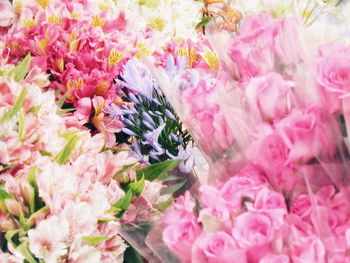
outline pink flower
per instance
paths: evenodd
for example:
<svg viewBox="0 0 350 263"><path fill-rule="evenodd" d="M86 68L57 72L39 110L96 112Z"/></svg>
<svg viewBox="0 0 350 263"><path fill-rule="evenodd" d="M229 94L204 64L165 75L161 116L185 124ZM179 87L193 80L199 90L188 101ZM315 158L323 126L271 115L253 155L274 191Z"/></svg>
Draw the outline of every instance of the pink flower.
<svg viewBox="0 0 350 263"><path fill-rule="evenodd" d="M205 234L199 237L196 241L193 246L192 255L192 263L231 263L234 259L234 262L241 263L246 263L247 261L246 257L245 250L238 248L234 241L232 237L225 232L220 231L215 233Z"/></svg>
<svg viewBox="0 0 350 263"><path fill-rule="evenodd" d="M163 217L163 221L167 224L176 224L182 219L185 217L193 217L193 211L195 207L195 203L191 196L189 192L186 192L186 193L178 198L176 202L173 203L172 209L168 210L167 211Z"/></svg>
<svg viewBox="0 0 350 263"><path fill-rule="evenodd" d="M304 238L302 239L299 245L299 247L296 247L294 252L293 259L293 263L302 263L306 262L321 263L325 263L326 261L326 251L324 246L322 242L319 238L312 236L308 236L310 237Z"/></svg>
<svg viewBox="0 0 350 263"><path fill-rule="evenodd" d="M264 186L264 181L259 177L261 176L257 170L251 167L247 167L242 169L239 173L227 181L222 187L220 191L223 199L227 201L227 206L240 212L241 208L243 198L249 198L254 199L256 194L259 189Z"/></svg>
<svg viewBox="0 0 350 263"><path fill-rule="evenodd" d="M261 263L289 263L290 261L288 257L289 256L281 255L270 255L266 256L258 262Z"/></svg>
<svg viewBox="0 0 350 263"><path fill-rule="evenodd" d="M288 156L288 163L299 162L306 162L315 157L317 157L322 154L326 156L331 156L334 152L334 141L330 127L328 127L329 117L320 109L311 107L305 111L294 110L289 116L280 121L277 125L277 132L282 140L286 148L289 151Z"/></svg>
<svg viewBox="0 0 350 263"><path fill-rule="evenodd" d="M82 98L77 101L77 108L74 114L80 122L82 119L84 122L88 122L90 116L92 105L91 100L92 99L84 97L86 98Z"/></svg>
<svg viewBox="0 0 350 263"><path fill-rule="evenodd" d="M302 218L309 217L309 216L311 212L311 200L309 195L303 194L304 195L300 195L293 200L291 208L291 212L296 214L297 215Z"/></svg>
<svg viewBox="0 0 350 263"><path fill-rule="evenodd" d="M14 21L16 17L16 13L9 0L1 0L0 3L0 11L1 15L0 20L0 27L6 27L11 26Z"/></svg>
<svg viewBox="0 0 350 263"><path fill-rule="evenodd" d="M236 64L239 70L241 81L245 81L252 77L255 77L272 71L274 67L273 42L274 32L273 18L268 14L260 14L249 16L243 20L239 36L232 42L229 53L232 59Z"/></svg>
<svg viewBox="0 0 350 263"><path fill-rule="evenodd" d="M11 253L5 253L1 251L0 252L0 262L13 263L22 263L25 261L21 258L19 258L15 256L10 254Z"/></svg>
<svg viewBox="0 0 350 263"><path fill-rule="evenodd" d="M184 122L194 128L193 132L196 139L201 147L208 156L218 157L230 148L234 140L232 132L228 126L227 122L216 101L218 87L211 87L204 81L200 81L196 87L186 89L182 95L183 102L191 106ZM212 141L208 141L209 136ZM196 126L192 124L196 122Z"/></svg>
<svg viewBox="0 0 350 263"><path fill-rule="evenodd" d="M301 29L302 24L299 18L291 17L287 17L279 20L276 24L275 30L274 47L280 61L280 63L286 66L300 63L303 59L304 55L302 52L304 51L300 38L299 33Z"/></svg>
<svg viewBox="0 0 350 263"><path fill-rule="evenodd" d="M341 44L329 44L321 47L319 51L319 56L316 62L315 78L318 85L321 93L323 97L323 103L329 110L332 113L340 110L342 96L349 94L350 80L350 48Z"/></svg>
<svg viewBox="0 0 350 263"><path fill-rule="evenodd" d="M183 219L172 225L168 225L164 230L162 235L164 243L171 249L175 252L186 262L190 262L191 256L191 252L193 244L197 238L201 233L201 228L197 223L194 217L189 217Z"/></svg>
<svg viewBox="0 0 350 263"><path fill-rule="evenodd" d="M284 220L284 216L286 216L288 212L285 199L282 194L276 192L268 189L269 188L262 188L258 193L255 200L254 204L254 208L260 211L263 211L267 213L273 218L276 225L277 226L279 226L283 224Z"/></svg>
<svg viewBox="0 0 350 263"><path fill-rule="evenodd" d="M101 262L101 252L96 247L82 243L82 241L80 237L78 237L72 244L70 248L70 250L68 262L81 263L87 262L92 263L97 263Z"/></svg>
<svg viewBox="0 0 350 263"><path fill-rule="evenodd" d="M29 247L32 253L38 258L43 260L48 263L54 263L58 262L59 258L67 254L68 251L66 243L68 235L68 222L60 219L56 216L52 216L47 219L40 222L35 229L28 230Z"/></svg>
<svg viewBox="0 0 350 263"><path fill-rule="evenodd" d="M233 236L239 243L243 248L255 248L263 246L268 244L272 241L273 237L273 223L271 218L264 213L258 212L246 212L237 217L236 220L233 231Z"/></svg>
<svg viewBox="0 0 350 263"><path fill-rule="evenodd" d="M250 160L259 167L265 172L270 182L274 187L278 187L280 189L289 190L295 185L296 177L293 172L292 167L288 164L288 160L290 152L286 145L280 136L275 132L271 132L273 133L267 135L255 144L254 142L248 150L248 155Z"/></svg>
<svg viewBox="0 0 350 263"><path fill-rule="evenodd" d="M246 85L244 89L249 109L252 115L257 118L261 116L264 120L273 121L280 119L287 115L290 110L291 105L290 99L288 95L291 91L290 89L293 85L293 83L284 80L281 75L274 72L272 72L265 75L258 77L250 79Z"/></svg>

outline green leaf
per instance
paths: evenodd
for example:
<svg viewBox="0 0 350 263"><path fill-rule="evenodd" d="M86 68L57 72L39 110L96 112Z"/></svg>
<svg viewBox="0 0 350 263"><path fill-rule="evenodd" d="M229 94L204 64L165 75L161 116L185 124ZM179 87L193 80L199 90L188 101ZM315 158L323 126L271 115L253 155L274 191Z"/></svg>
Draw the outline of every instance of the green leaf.
<svg viewBox="0 0 350 263"><path fill-rule="evenodd" d="M30 110L30 112L32 112L36 114L38 113L41 108L41 105L36 105L38 106L33 106Z"/></svg>
<svg viewBox="0 0 350 263"><path fill-rule="evenodd" d="M20 252L29 263L38 263L38 262L29 250L29 242L28 240L24 240L20 245L16 247L16 250Z"/></svg>
<svg viewBox="0 0 350 263"><path fill-rule="evenodd" d="M195 206L193 210L194 214L197 216L199 216L199 214L202 208L198 198L195 198Z"/></svg>
<svg viewBox="0 0 350 263"><path fill-rule="evenodd" d="M119 177L123 177L124 174L129 172L138 162L135 162L135 163L124 165L122 170L118 171L114 176L113 179L117 180L117 181L121 178Z"/></svg>
<svg viewBox="0 0 350 263"><path fill-rule="evenodd" d="M195 29L198 29L204 26L209 23L212 17L211 17L205 16L207 17L203 17L201 21L196 25Z"/></svg>
<svg viewBox="0 0 350 263"><path fill-rule="evenodd" d="M175 160L170 160L163 162L150 165L146 167L140 169L136 171L137 177L139 180L143 175L145 179L145 180L152 181L156 179L160 179L166 177L167 173L175 169L182 161L183 160L177 159Z"/></svg>
<svg viewBox="0 0 350 263"><path fill-rule="evenodd" d="M155 204L155 208L161 212L165 211L173 202L174 200L173 198L169 198L169 199L156 205Z"/></svg>
<svg viewBox="0 0 350 263"><path fill-rule="evenodd" d="M81 136L74 135L68 142L65 146L57 155L55 159L56 162L61 165L67 162L71 157L73 153L73 149L74 149L81 138Z"/></svg>
<svg viewBox="0 0 350 263"><path fill-rule="evenodd" d="M116 217L119 218L123 215L123 214L128 208L132 200L132 191L130 190L128 190L124 197L120 199L114 204L113 204L112 208L118 209L117 210Z"/></svg>
<svg viewBox="0 0 350 263"><path fill-rule="evenodd" d="M58 97L62 90L62 88L58 89L54 91L55 98L59 98Z"/></svg>
<svg viewBox="0 0 350 263"><path fill-rule="evenodd" d="M15 166L19 164L18 162L15 162L11 163L7 165L5 165L1 164L2 168L0 169L0 173L5 171L6 170L10 169Z"/></svg>
<svg viewBox="0 0 350 263"><path fill-rule="evenodd" d="M45 205L43 201L39 195L39 190L38 186L36 182L36 174L38 170L39 169L35 166L34 166L30 169L27 180L29 184L33 187L34 191L34 197L32 201L31 199L29 204L31 213L35 212L35 211L44 207Z"/></svg>
<svg viewBox="0 0 350 263"><path fill-rule="evenodd" d="M113 148L105 147L100 151L103 152L110 151L114 152L118 152L131 151L131 149L129 148Z"/></svg>
<svg viewBox="0 0 350 263"><path fill-rule="evenodd" d="M70 108L66 109L60 109L56 111L57 116L58 115L62 115L70 112L72 112L76 109Z"/></svg>
<svg viewBox="0 0 350 263"><path fill-rule="evenodd" d="M25 126L25 116L24 111L21 107L19 114L19 116L18 131L19 129L18 134L19 140L23 142L25 138L24 130Z"/></svg>
<svg viewBox="0 0 350 263"><path fill-rule="evenodd" d="M93 246L97 246L100 243L106 240L110 239L110 237L106 236L83 236L82 239L87 242L91 245Z"/></svg>
<svg viewBox="0 0 350 263"><path fill-rule="evenodd" d="M63 105L67 97L68 93L67 91L60 99L56 101L56 105L60 108L62 108Z"/></svg>
<svg viewBox="0 0 350 263"><path fill-rule="evenodd" d="M132 192L133 195L140 196L144 188L145 182L144 177L142 177L141 180L136 181L129 184L129 188Z"/></svg>
<svg viewBox="0 0 350 263"><path fill-rule="evenodd" d="M43 207L31 215L27 221L27 229L24 230L27 230L33 227L35 224L37 217L41 216L43 214L47 214L45 213L49 212L49 207L45 206Z"/></svg>
<svg viewBox="0 0 350 263"><path fill-rule="evenodd" d="M6 191L0 187L0 201L7 199L14 199L14 197Z"/></svg>
<svg viewBox="0 0 350 263"><path fill-rule="evenodd" d="M31 60L31 55L29 52L26 57L19 63L16 66L12 71L11 69L10 75L14 77L15 81L20 81L24 79L29 70L29 68Z"/></svg>
<svg viewBox="0 0 350 263"><path fill-rule="evenodd" d="M128 246L124 253L124 259L123 263L143 263L142 257L140 255L133 247L129 246Z"/></svg>
<svg viewBox="0 0 350 263"><path fill-rule="evenodd" d="M61 133L61 131L58 131L58 135L61 137L67 139L65 140L69 140L80 131L76 130L72 130L74 131L64 132L66 133Z"/></svg>
<svg viewBox="0 0 350 263"><path fill-rule="evenodd" d="M164 182L167 182L176 181L184 178L182 177L171 175L168 176L161 180Z"/></svg>
<svg viewBox="0 0 350 263"><path fill-rule="evenodd" d="M187 180L185 178L182 182L162 188L160 192L161 195L170 194L172 194L178 190L186 184Z"/></svg>
<svg viewBox="0 0 350 263"><path fill-rule="evenodd" d="M118 220L115 218L100 218L102 219L98 219L98 223L106 223Z"/></svg>
<svg viewBox="0 0 350 263"><path fill-rule="evenodd" d="M42 156L50 156L51 158L52 154L51 153L45 150L39 150L39 152L41 155Z"/></svg>
<svg viewBox="0 0 350 263"><path fill-rule="evenodd" d="M21 108L23 104L25 97L27 93L27 91L23 88L16 100L16 101L12 108L7 112L4 115L0 121L0 124L10 120L12 118L16 115Z"/></svg>
<svg viewBox="0 0 350 263"><path fill-rule="evenodd" d="M6 191L0 187L0 210L5 214L7 213L7 209L5 205L5 200L8 199L14 199L14 197Z"/></svg>
<svg viewBox="0 0 350 263"><path fill-rule="evenodd" d="M20 230L19 229L16 229L12 230L8 230L5 235L5 238L9 244L10 243L15 249L17 247L19 243L18 234Z"/></svg>

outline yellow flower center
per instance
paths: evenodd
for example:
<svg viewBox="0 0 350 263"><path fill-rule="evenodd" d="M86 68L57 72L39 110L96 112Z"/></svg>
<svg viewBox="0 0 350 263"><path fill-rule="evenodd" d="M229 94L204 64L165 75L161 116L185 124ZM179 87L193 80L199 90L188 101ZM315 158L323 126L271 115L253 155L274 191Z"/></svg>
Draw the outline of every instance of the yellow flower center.
<svg viewBox="0 0 350 263"><path fill-rule="evenodd" d="M78 18L82 15L80 13L76 11L72 11L70 14L71 18L74 19L80 19Z"/></svg>
<svg viewBox="0 0 350 263"><path fill-rule="evenodd" d="M51 13L53 14L51 14L47 17L47 21L54 24L59 24L59 23L61 20L61 16L57 14Z"/></svg>
<svg viewBox="0 0 350 263"><path fill-rule="evenodd" d="M44 9L50 4L50 0L35 0L35 2L36 2Z"/></svg>
<svg viewBox="0 0 350 263"><path fill-rule="evenodd" d="M92 19L91 24L95 27L103 27L105 24L106 20L98 16L93 16Z"/></svg>
<svg viewBox="0 0 350 263"><path fill-rule="evenodd" d="M149 48L143 41L137 43L136 48L138 48L138 51L136 53L136 58L139 59L140 59L145 56L150 55L152 54L151 50Z"/></svg>
<svg viewBox="0 0 350 263"><path fill-rule="evenodd" d="M23 26L27 27L28 29L32 29L36 24L37 26L37 22L32 18L25 18L27 19L23 19L22 22Z"/></svg>
<svg viewBox="0 0 350 263"><path fill-rule="evenodd" d="M151 27L161 32L164 29L165 25L165 21L161 18L157 18L153 19L150 23L150 27Z"/></svg>
<svg viewBox="0 0 350 263"><path fill-rule="evenodd" d="M40 40L36 40L36 43L39 49L43 55L44 55L48 54L46 53L46 49L48 45L49 41L49 39L45 38L44 38Z"/></svg>
<svg viewBox="0 0 350 263"><path fill-rule="evenodd" d="M69 42L70 46L70 51L72 51L73 52L78 50L79 44L79 40L77 39L78 35L75 31L73 31L70 36Z"/></svg>
<svg viewBox="0 0 350 263"><path fill-rule="evenodd" d="M115 65L115 64L120 62L121 61L123 57L123 53L118 51L114 49L112 49L109 54L108 62L108 66L111 67Z"/></svg>
<svg viewBox="0 0 350 263"><path fill-rule="evenodd" d="M16 11L16 12L21 13L23 9L24 4L22 2L18 0L14 0L13 2L13 6Z"/></svg>
<svg viewBox="0 0 350 263"><path fill-rule="evenodd" d="M219 60L217 56L214 52L209 49L207 49L202 56L205 61L211 70L216 71L219 69L219 64L220 66Z"/></svg>
<svg viewBox="0 0 350 263"><path fill-rule="evenodd" d="M68 80L66 85L67 87L67 99L71 101L74 101L74 97L72 93L73 90L82 88L83 84L84 86L84 81L82 77L80 77L80 78L72 80Z"/></svg>
<svg viewBox="0 0 350 263"><path fill-rule="evenodd" d="M60 58L56 60L56 64L58 71L62 73L64 70L64 60L61 58Z"/></svg>
<svg viewBox="0 0 350 263"><path fill-rule="evenodd" d="M101 80L98 85L96 89L95 94L96 95L100 96L105 94L105 93L108 89L109 88L109 84L106 81L102 80Z"/></svg>

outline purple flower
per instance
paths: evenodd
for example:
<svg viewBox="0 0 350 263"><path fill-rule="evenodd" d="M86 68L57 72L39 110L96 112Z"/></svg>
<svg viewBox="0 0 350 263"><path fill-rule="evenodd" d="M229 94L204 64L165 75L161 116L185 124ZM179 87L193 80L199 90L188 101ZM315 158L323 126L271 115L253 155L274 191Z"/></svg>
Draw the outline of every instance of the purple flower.
<svg viewBox="0 0 350 263"><path fill-rule="evenodd" d="M118 84L120 84L127 88L145 96L150 100L152 100L153 91L155 82L150 73L143 68L139 62L134 59L130 59L123 67L123 72L121 75L124 81L116 80Z"/></svg>
<svg viewBox="0 0 350 263"><path fill-rule="evenodd" d="M128 109L124 109L119 107L113 103L110 104L105 106L103 110L105 113L109 114L112 119L114 119L121 116L128 114L133 114L133 112L132 111Z"/></svg>
<svg viewBox="0 0 350 263"><path fill-rule="evenodd" d="M145 133L143 136L146 142L145 144L149 144L153 149L150 153L151 155L155 155L155 156L163 154L165 152L161 145L159 144L158 140L160 135L164 128L166 124L163 124L156 129L152 131Z"/></svg>

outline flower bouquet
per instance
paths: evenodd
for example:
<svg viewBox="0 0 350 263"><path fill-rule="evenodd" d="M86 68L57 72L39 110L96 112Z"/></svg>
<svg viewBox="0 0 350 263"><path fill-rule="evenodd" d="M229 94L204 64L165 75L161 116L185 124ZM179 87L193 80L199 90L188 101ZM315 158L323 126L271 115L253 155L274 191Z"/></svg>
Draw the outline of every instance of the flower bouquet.
<svg viewBox="0 0 350 263"><path fill-rule="evenodd" d="M219 32L207 30L209 43L204 45L203 49L217 50L219 57L216 71L196 65L188 64L169 77L165 68L152 69L180 118L208 159L210 166L207 183L202 185L198 192L187 193L177 199L148 237L147 243L163 262L235 262L254 263L281 262L285 263L308 262L348 262L349 236L349 190L348 97L349 47L345 41L316 42L308 37L305 21L300 17L291 15L275 17L268 13L258 13L245 16L237 33L224 36ZM171 54L167 57L172 64L179 65L182 57Z"/></svg>

